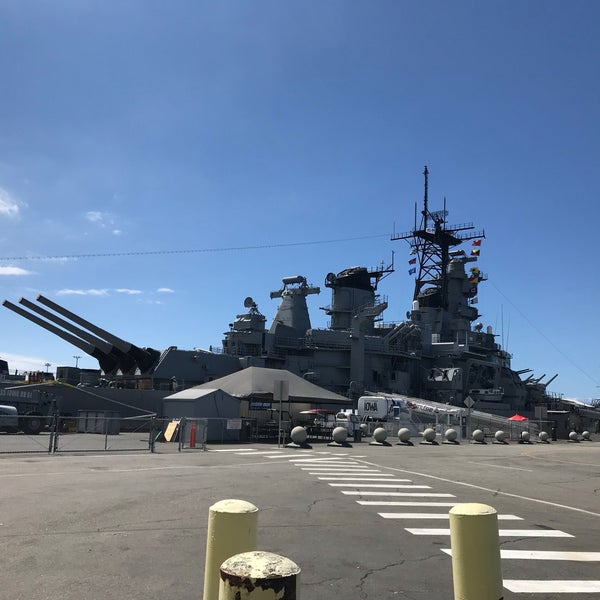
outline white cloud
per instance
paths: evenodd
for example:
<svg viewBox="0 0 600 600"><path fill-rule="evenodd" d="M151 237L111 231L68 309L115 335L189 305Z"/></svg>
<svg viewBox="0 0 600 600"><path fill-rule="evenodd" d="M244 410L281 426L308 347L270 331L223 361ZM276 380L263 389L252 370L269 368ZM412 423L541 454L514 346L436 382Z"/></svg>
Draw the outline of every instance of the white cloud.
<svg viewBox="0 0 600 600"><path fill-rule="evenodd" d="M18 202L4 189L0 188L0 215L5 216L11 218L15 218L19 216L20 211L20 207Z"/></svg>
<svg viewBox="0 0 600 600"><path fill-rule="evenodd" d="M159 293L174 293L174 290L170 288L162 287L164 288L158 288L157 291Z"/></svg>
<svg viewBox="0 0 600 600"><path fill-rule="evenodd" d="M131 295L141 294L144 293L140 290L122 288L114 290L117 291L115 292Z"/></svg>
<svg viewBox="0 0 600 600"><path fill-rule="evenodd" d="M19 267L7 266L0 266L0 276L14 276L29 275L33 273L33 272L23 269Z"/></svg>
<svg viewBox="0 0 600 600"><path fill-rule="evenodd" d="M108 290L104 289L89 289L85 290L81 289L77 290L78 289L65 289L57 291L57 295L80 295L103 296L108 296Z"/></svg>
<svg viewBox="0 0 600 600"><path fill-rule="evenodd" d="M111 213L99 211L89 211L85 214L85 218L90 222L93 223L102 229L110 229L113 235L117 236L122 234L122 230L115 227L116 222L114 217Z"/></svg>

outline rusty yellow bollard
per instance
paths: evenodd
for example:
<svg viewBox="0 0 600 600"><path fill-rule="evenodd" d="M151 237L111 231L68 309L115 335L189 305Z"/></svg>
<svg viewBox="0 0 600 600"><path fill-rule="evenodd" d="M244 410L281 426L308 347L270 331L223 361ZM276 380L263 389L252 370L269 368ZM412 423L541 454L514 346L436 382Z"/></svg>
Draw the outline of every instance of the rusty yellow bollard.
<svg viewBox="0 0 600 600"><path fill-rule="evenodd" d="M502 600L503 592L497 513L495 509L483 504L470 503L456 505L449 511L454 593L455 600Z"/></svg>
<svg viewBox="0 0 600 600"><path fill-rule="evenodd" d="M219 570L222 563L232 556L241 553L256 550L256 539L258 515L258 507L246 501L233 499L227 499L218 502L211 506L209 510L203 600L218 600L220 574Z"/></svg>
<svg viewBox="0 0 600 600"><path fill-rule="evenodd" d="M259 551L240 553L228 559L220 567L220 583L218 600L299 600L300 596L299 583L300 568L290 559L269 552Z"/></svg>

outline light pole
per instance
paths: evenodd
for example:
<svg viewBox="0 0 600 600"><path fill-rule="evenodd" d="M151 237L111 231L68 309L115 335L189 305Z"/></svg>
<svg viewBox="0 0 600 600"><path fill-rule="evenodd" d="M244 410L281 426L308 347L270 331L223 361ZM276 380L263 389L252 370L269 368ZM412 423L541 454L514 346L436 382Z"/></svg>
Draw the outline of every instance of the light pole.
<svg viewBox="0 0 600 600"><path fill-rule="evenodd" d="M83 357L81 356L73 356L73 357L76 361L75 368L78 368L78 360Z"/></svg>

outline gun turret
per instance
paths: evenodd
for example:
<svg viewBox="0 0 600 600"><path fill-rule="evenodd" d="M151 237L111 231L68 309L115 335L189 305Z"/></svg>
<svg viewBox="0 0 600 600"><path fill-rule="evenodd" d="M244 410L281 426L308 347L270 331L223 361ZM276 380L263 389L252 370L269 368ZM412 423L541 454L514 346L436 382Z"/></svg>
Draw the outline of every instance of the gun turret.
<svg viewBox="0 0 600 600"><path fill-rule="evenodd" d="M160 352L150 348L143 349L128 342L93 324L63 307L39 294L37 301L98 336L132 359L142 373L148 372L156 362L160 356Z"/></svg>
<svg viewBox="0 0 600 600"><path fill-rule="evenodd" d="M117 360L113 357L87 342L59 328L28 312L22 308L6 300L2 304L11 310L54 334L98 360L101 368L105 373L111 373L117 369Z"/></svg>
<svg viewBox="0 0 600 600"><path fill-rule="evenodd" d="M107 342L72 324L43 308L38 306L24 298L20 298L19 303L66 330L72 334L84 340L103 353L112 357L116 362L117 369L124 373L129 372L135 368L136 364L133 358Z"/></svg>

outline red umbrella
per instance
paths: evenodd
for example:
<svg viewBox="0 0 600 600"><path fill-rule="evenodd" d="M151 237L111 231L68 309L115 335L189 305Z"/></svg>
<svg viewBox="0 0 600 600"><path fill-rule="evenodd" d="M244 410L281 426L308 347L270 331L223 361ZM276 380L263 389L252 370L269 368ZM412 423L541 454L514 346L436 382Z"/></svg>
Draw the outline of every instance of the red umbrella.
<svg viewBox="0 0 600 600"><path fill-rule="evenodd" d="M511 417L508 418L509 421L528 421L529 419L517 413Z"/></svg>

